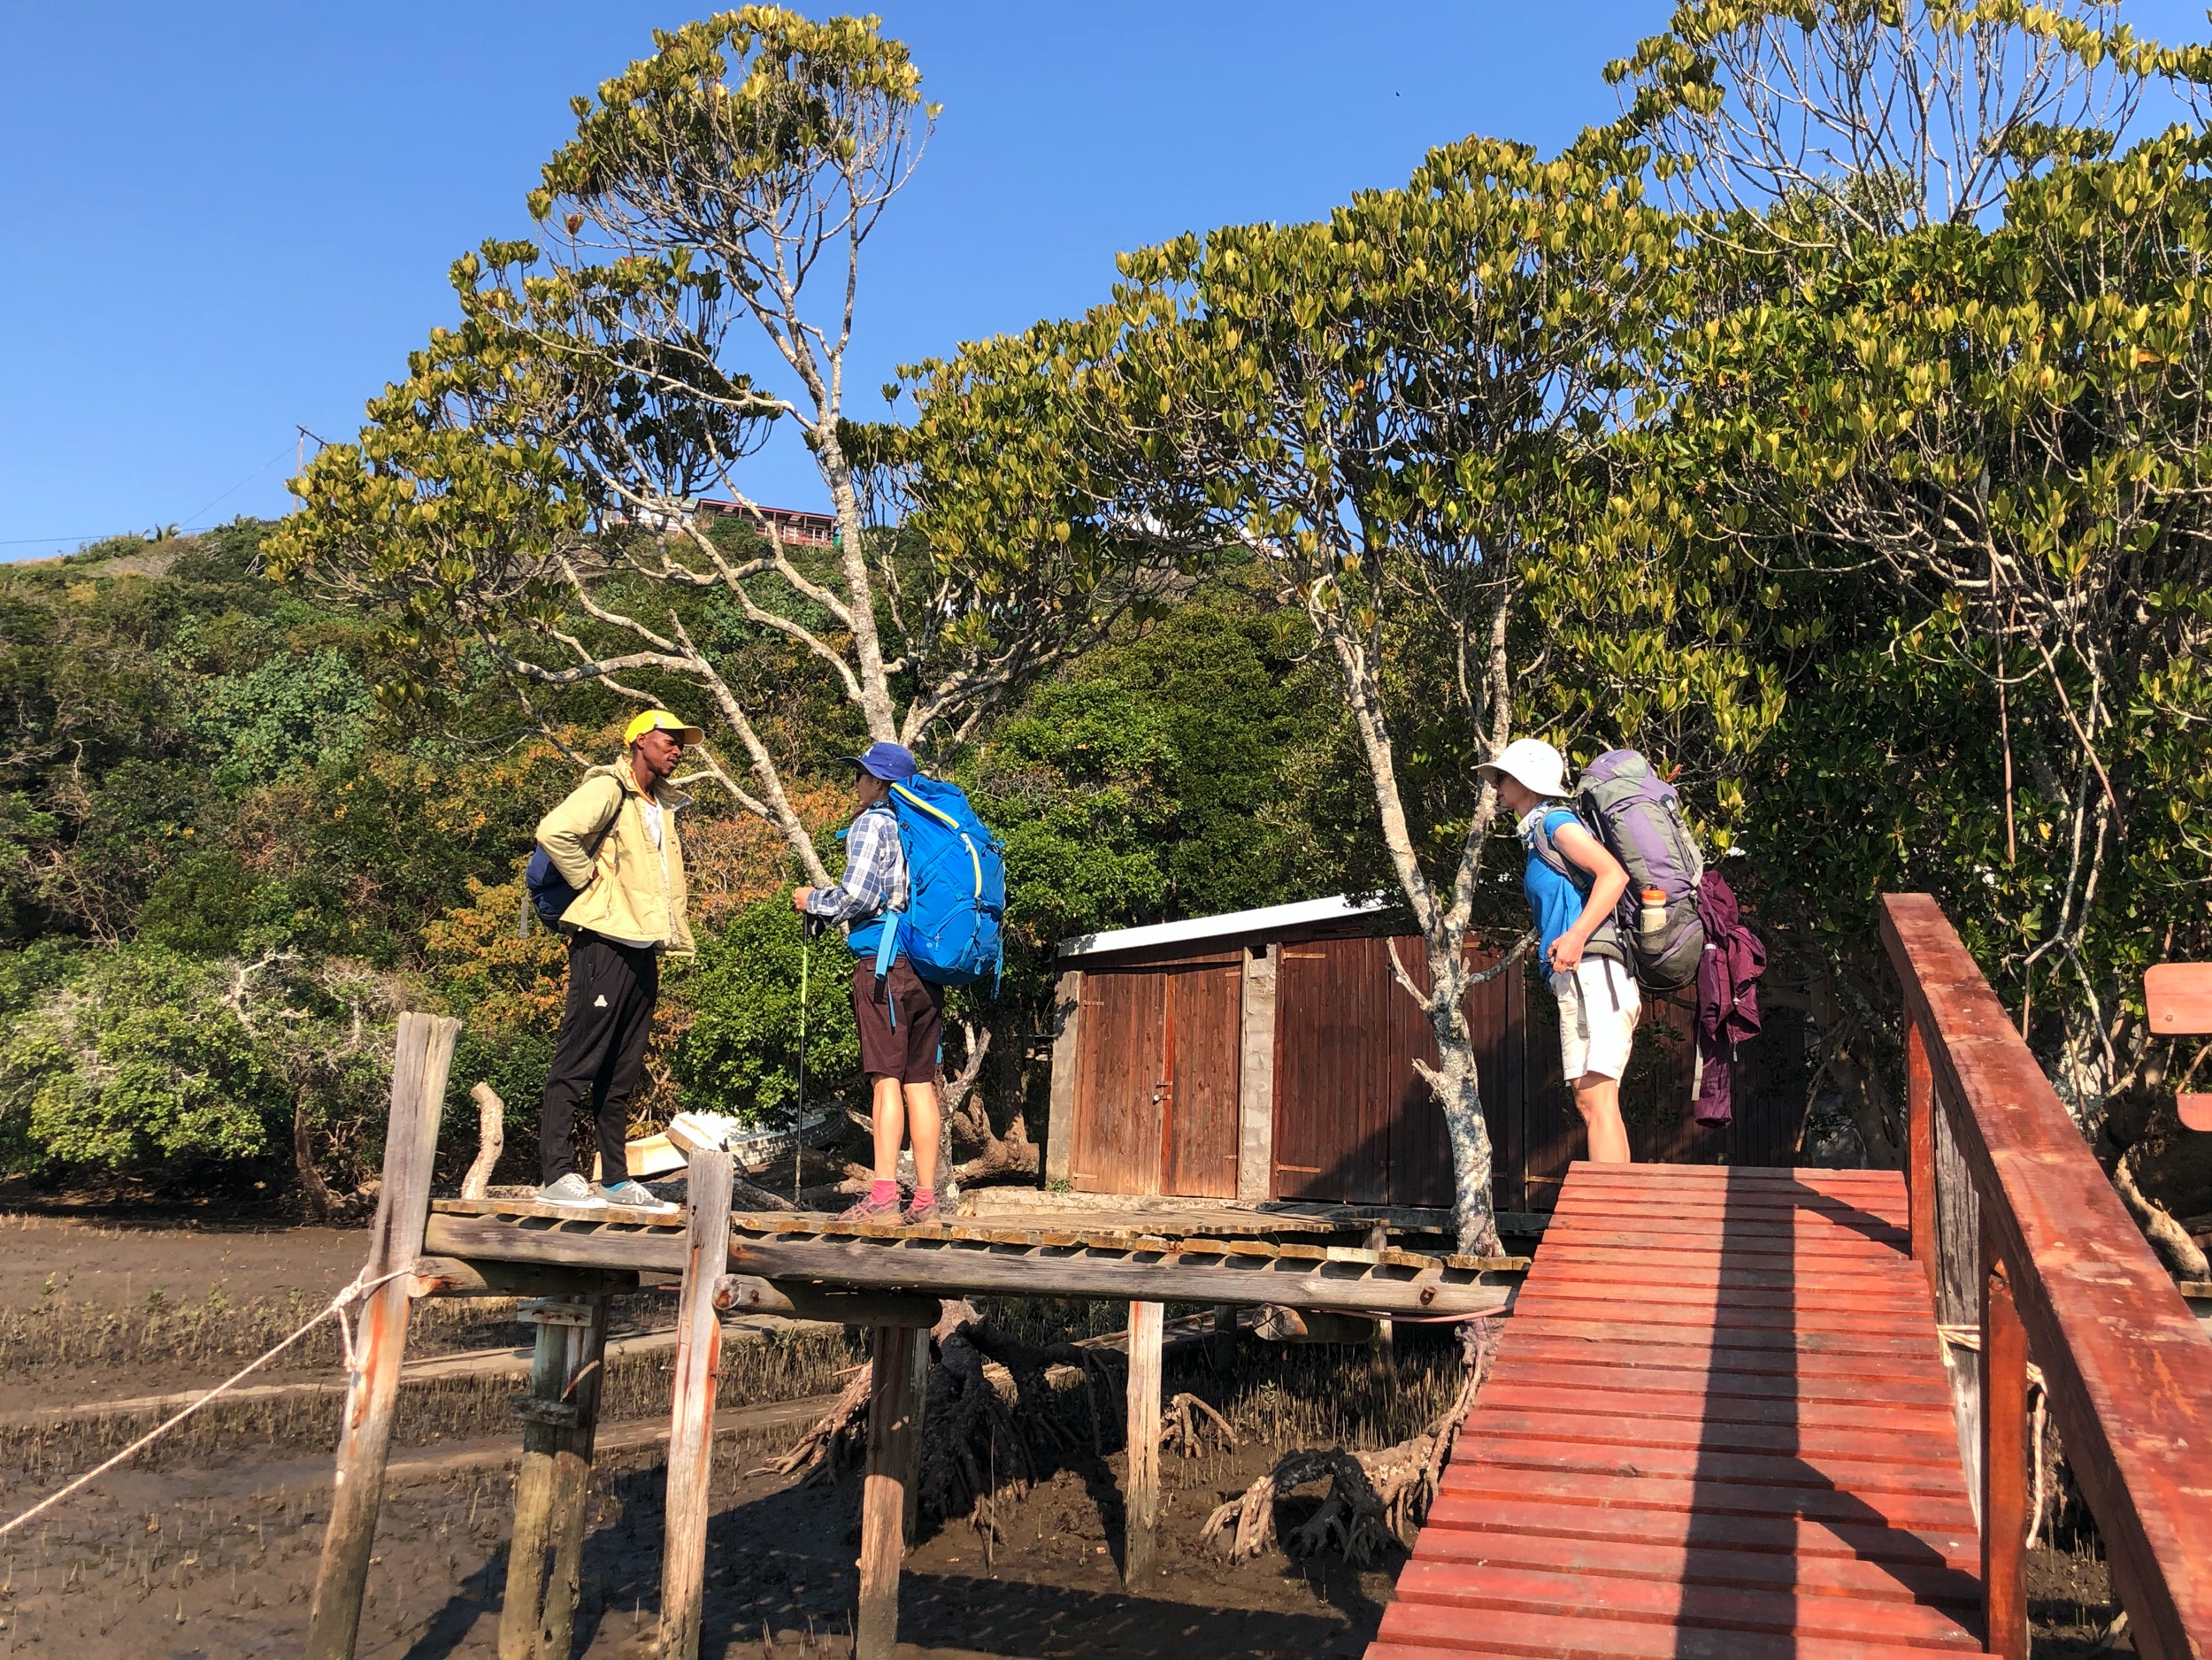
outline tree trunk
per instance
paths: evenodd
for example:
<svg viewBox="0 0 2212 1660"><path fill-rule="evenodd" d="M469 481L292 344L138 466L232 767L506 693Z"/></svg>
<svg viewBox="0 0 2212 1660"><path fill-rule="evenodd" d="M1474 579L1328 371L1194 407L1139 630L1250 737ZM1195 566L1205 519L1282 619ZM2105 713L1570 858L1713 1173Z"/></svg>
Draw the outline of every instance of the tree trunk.
<svg viewBox="0 0 2212 1660"><path fill-rule="evenodd" d="M296 1090L293 1131L293 1150L304 1206L310 1220L319 1222L328 1221L338 1210L338 1201L318 1170L311 1151L308 1112L311 1091L303 1087Z"/></svg>
<svg viewBox="0 0 2212 1660"><path fill-rule="evenodd" d="M1420 1067L1442 1111L1451 1149L1455 1180L1453 1213L1457 1250L1464 1256L1501 1255L1492 1197L1493 1150L1481 1099L1473 1044L1463 1016L1451 1019L1432 1019L1438 1029L1439 1063L1435 1068Z"/></svg>

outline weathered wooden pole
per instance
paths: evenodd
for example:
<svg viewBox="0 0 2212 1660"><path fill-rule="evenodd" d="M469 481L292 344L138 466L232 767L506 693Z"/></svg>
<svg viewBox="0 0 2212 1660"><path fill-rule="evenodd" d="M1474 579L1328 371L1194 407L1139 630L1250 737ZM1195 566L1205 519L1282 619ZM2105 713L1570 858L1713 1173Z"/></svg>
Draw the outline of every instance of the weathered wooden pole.
<svg viewBox="0 0 2212 1660"><path fill-rule="evenodd" d="M1369 1367L1371 1378L1379 1382L1386 1381L1394 1359L1394 1332L1393 1323L1386 1318L1375 1322L1373 1344L1370 1350ZM1371 1226L1366 1239L1366 1249L1379 1254L1388 1249L1388 1234L1386 1224L1378 1221Z"/></svg>
<svg viewBox="0 0 2212 1660"><path fill-rule="evenodd" d="M585 1507L595 1433L607 1313L605 1297L544 1299L524 1303L517 1314L538 1326L529 1394L516 1400L516 1415L524 1420L524 1456L518 1478L515 1521L498 1641L499 1660L568 1660L578 1582Z"/></svg>
<svg viewBox="0 0 2212 1660"><path fill-rule="evenodd" d="M916 1386L915 1350L926 1354L927 1333L913 1326L883 1326L874 1328L865 1473L863 1495L857 1616L855 1625L855 1660L891 1660L897 1642L898 1589L905 1539L906 1496L919 1436L921 1403Z"/></svg>
<svg viewBox="0 0 2212 1660"><path fill-rule="evenodd" d="M712 1433L721 1334L713 1297L729 1261L733 1163L726 1151L700 1151L691 1157L687 1184L688 1211L687 1257L680 1287L664 1513L664 1548L657 1652L663 1660L695 1660L699 1651L712 1457Z"/></svg>
<svg viewBox="0 0 2212 1660"><path fill-rule="evenodd" d="M909 1360L909 1398L913 1423L907 1438L907 1462L904 1476L904 1502L902 1516L902 1542L910 1548L916 1541L919 1529L919 1495L926 1424L926 1385L930 1357L930 1344L926 1334L912 1344Z"/></svg>
<svg viewBox="0 0 2212 1660"><path fill-rule="evenodd" d="M397 1035L382 1182L363 1280L377 1286L360 1307L356 1350L357 1370L349 1377L331 1509L311 1601L305 1652L308 1660L352 1660L384 1481L407 1326L410 1286L406 1272L422 1250L441 1110L459 1021L410 1011L401 1016Z"/></svg>
<svg viewBox="0 0 2212 1660"><path fill-rule="evenodd" d="M1126 1477L1125 1500L1125 1585L1133 1589L1148 1582L1154 1572L1158 1499L1162 1363L1164 1304L1157 1302L1132 1302L1129 1307L1128 1347Z"/></svg>
<svg viewBox="0 0 2212 1660"><path fill-rule="evenodd" d="M604 1369L602 1364L608 1319L608 1299L594 1297L589 1325L566 1327L564 1392L576 1413L575 1422L557 1426L553 1450L549 1508L552 1562L539 1626L537 1660L569 1660L580 1583L581 1557L588 1521L590 1476L595 1450L597 1414Z"/></svg>
<svg viewBox="0 0 2212 1660"><path fill-rule="evenodd" d="M1980 1507L1982 1579L1985 1601L1985 1651L2011 1660L2026 1660L2030 1646L2025 1573L2028 1505L2027 1341L2003 1263L1985 1225L1982 1245L1981 1347L1979 1359L1982 1502Z"/></svg>

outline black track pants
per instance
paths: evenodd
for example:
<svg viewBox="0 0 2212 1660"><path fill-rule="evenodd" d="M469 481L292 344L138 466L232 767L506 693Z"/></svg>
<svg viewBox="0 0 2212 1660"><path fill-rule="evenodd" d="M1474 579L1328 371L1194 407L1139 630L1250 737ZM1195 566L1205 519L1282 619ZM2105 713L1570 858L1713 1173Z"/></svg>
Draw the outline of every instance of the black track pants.
<svg viewBox="0 0 2212 1660"><path fill-rule="evenodd" d="M541 1133L543 1180L549 1183L576 1170L572 1128L579 1107L595 1118L603 1181L616 1183L626 1178L626 1142L629 1103L641 1080L657 993L658 956L653 949L619 945L585 931L571 938L567 998L541 1105Z"/></svg>

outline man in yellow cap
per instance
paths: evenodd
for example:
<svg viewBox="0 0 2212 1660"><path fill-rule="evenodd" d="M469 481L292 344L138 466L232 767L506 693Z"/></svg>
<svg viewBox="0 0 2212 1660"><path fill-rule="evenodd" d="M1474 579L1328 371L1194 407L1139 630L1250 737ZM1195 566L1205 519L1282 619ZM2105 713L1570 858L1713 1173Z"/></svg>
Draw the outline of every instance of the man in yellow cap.
<svg viewBox="0 0 2212 1660"><path fill-rule="evenodd" d="M687 888L675 814L691 800L668 785L685 748L701 742L703 734L663 709L638 714L625 731L626 754L612 765L591 768L574 792L541 820L535 840L556 872L577 894L558 916L570 946L567 999L541 1109L541 1201L574 1209L650 1215L677 1211L627 1177L626 1145L629 1103L641 1080L656 1002L660 954L692 955L695 946L686 917ZM594 1118L603 1182L595 1186L577 1171L572 1132L579 1106Z"/></svg>

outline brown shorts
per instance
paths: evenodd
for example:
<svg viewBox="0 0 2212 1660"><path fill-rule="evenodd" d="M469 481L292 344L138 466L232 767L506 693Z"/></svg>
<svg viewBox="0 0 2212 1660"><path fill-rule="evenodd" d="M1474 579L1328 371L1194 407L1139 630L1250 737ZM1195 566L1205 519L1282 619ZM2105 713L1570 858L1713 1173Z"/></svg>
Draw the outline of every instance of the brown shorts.
<svg viewBox="0 0 2212 1660"><path fill-rule="evenodd" d="M877 980L872 955L856 962L850 992L860 1040L862 1070L872 1078L894 1078L904 1084L933 1084L936 1082L942 988L921 979L902 955L882 982ZM891 1014L891 1001L895 1000L895 1026Z"/></svg>

